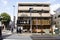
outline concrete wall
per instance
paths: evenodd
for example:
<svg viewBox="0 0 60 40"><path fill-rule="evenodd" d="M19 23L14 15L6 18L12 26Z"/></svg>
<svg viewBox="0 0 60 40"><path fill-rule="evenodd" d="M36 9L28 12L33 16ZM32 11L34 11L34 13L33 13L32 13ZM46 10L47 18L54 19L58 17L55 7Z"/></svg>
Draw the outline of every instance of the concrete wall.
<svg viewBox="0 0 60 40"><path fill-rule="evenodd" d="M51 16L50 11L50 6L45 7L43 6L20 6L18 5L18 10L29 10L29 8L34 8L31 10L39 10L39 11L43 9L44 10L49 11L49 13L42 13L43 18L44 17L50 17ZM43 3L37 2L39 3L33 2L28 2L30 3L26 2L22 2L18 3L19 4L28 5L26 4L33 5L31 4L36 5L34 4L39 5L37 4L41 5L39 4L46 5L51 5L48 3ZM32 13L32 16L35 17L40 17L41 15L38 13ZM18 13L17 17L18 15L18 17L22 15L20 14L24 14L22 13ZM30 13L27 13L23 12L27 15L30 16Z"/></svg>
<svg viewBox="0 0 60 40"><path fill-rule="evenodd" d="M29 10L29 8L33 8L33 10L43 10L41 9L46 10L50 10L50 7L44 7L36 6L38 7L34 6L20 6L19 5L18 10Z"/></svg>

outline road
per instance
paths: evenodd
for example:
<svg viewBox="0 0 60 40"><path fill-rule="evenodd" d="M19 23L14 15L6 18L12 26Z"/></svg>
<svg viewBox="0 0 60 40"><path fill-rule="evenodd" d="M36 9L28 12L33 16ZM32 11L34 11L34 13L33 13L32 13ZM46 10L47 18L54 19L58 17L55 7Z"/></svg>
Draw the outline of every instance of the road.
<svg viewBox="0 0 60 40"><path fill-rule="evenodd" d="M60 40L60 36L56 35L33 35L30 37L34 40Z"/></svg>
<svg viewBox="0 0 60 40"><path fill-rule="evenodd" d="M32 40L30 36L30 34L26 33L21 33L23 34L17 33L19 34L15 33L11 33L11 31L8 31L6 30L2 32L2 34L3 40Z"/></svg>
<svg viewBox="0 0 60 40"><path fill-rule="evenodd" d="M33 34L29 33L31 34L27 33L21 33L23 34L17 33L19 34L15 33L11 33L10 31L7 31L2 33L3 40L60 40L60 36L56 36L48 35L41 35Z"/></svg>
<svg viewBox="0 0 60 40"><path fill-rule="evenodd" d="M17 34L10 34L12 35L7 35L4 37L3 38L4 40L9 39L9 40L11 39L15 40L13 39L18 40L16 39L21 40L32 40L30 36L28 36Z"/></svg>

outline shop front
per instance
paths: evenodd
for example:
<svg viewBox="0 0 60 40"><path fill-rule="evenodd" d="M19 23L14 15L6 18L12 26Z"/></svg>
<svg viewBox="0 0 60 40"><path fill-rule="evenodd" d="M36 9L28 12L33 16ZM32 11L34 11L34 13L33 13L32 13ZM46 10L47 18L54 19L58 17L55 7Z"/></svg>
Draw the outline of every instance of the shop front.
<svg viewBox="0 0 60 40"><path fill-rule="evenodd" d="M50 28L51 28L51 18L39 18L39 17L32 17L32 20L30 20L29 18L22 18L22 19L18 20L18 22L19 24L17 24L17 27L21 27L22 26L23 27L23 33L27 32L27 33L31 33L31 31L32 31L32 33L46 33L46 31L50 33ZM32 21L32 24L30 25L30 21ZM32 30L30 30L31 28ZM32 25L32 26L31 26Z"/></svg>

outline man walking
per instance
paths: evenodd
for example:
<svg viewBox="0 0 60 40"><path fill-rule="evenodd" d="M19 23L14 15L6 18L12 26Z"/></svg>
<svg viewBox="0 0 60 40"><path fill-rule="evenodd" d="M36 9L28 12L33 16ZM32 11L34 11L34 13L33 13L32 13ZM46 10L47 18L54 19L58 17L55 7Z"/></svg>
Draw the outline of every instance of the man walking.
<svg viewBox="0 0 60 40"><path fill-rule="evenodd" d="M10 24L12 34L14 30L14 21L11 21Z"/></svg>

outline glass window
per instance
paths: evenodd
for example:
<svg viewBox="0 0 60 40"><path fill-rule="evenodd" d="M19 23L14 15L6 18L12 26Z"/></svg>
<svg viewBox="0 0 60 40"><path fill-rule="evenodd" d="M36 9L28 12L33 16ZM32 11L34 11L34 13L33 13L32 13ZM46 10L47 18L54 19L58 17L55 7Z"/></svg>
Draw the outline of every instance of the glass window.
<svg viewBox="0 0 60 40"><path fill-rule="evenodd" d="M49 13L49 11L43 11L43 13Z"/></svg>
<svg viewBox="0 0 60 40"><path fill-rule="evenodd" d="M49 7L49 5L47 4L18 4L18 6L40 6Z"/></svg>
<svg viewBox="0 0 60 40"><path fill-rule="evenodd" d="M47 10L33 10L30 12L35 13L49 13L49 11ZM21 12L29 13L29 10L18 10L18 13L23 13Z"/></svg>
<svg viewBox="0 0 60 40"><path fill-rule="evenodd" d="M49 5L44 5L44 7L49 7Z"/></svg>
<svg viewBox="0 0 60 40"><path fill-rule="evenodd" d="M30 11L28 10L18 10L18 13L24 12L28 13Z"/></svg>
<svg viewBox="0 0 60 40"><path fill-rule="evenodd" d="M29 21L25 20L17 20L17 24L29 24Z"/></svg>

